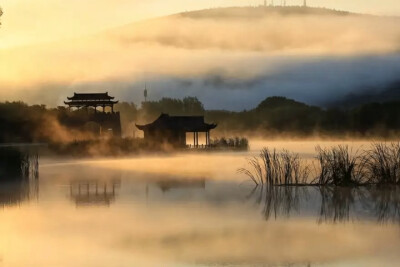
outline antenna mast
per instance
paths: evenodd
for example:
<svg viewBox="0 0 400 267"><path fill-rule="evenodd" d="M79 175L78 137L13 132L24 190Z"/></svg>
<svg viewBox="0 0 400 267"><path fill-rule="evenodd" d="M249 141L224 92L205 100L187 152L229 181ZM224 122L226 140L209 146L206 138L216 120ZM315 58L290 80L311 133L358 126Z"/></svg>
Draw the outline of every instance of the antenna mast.
<svg viewBox="0 0 400 267"><path fill-rule="evenodd" d="M147 102L147 86L145 81L145 85L144 94L145 102Z"/></svg>

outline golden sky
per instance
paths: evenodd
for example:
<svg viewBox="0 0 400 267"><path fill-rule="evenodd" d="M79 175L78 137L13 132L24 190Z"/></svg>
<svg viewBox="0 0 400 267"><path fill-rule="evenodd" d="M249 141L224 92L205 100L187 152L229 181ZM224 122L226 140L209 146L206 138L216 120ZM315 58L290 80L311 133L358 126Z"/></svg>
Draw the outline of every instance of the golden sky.
<svg viewBox="0 0 400 267"><path fill-rule="evenodd" d="M0 5L4 11L0 33L0 48L51 41L95 33L106 29L144 19L186 11L207 8L227 6L257 5L262 4L264 0L167 0L149 0L145 1L133 0L68 0L0 0ZM314 6L332 8L357 12L384 15L400 15L400 0L308 0L309 5ZM288 5L300 5L304 0L286 0ZM279 4L281 0L274 0L275 4Z"/></svg>

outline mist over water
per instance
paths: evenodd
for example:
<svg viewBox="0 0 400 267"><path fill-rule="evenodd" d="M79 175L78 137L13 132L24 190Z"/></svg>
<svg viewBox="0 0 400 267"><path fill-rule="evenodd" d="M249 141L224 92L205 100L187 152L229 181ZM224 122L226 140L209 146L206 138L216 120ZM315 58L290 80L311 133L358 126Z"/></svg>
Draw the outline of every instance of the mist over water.
<svg viewBox="0 0 400 267"><path fill-rule="evenodd" d="M266 146L287 149L300 154L303 159L310 159L315 155L314 147L318 144L325 148L338 143L332 142L298 141L270 142L255 140L250 151L241 153L183 153L159 155L155 154L121 159L89 159L41 158L38 185L34 183L28 185L36 190L32 198L25 198L15 203L7 202L0 211L0 255L4 266L108 266L117 264L121 266L253 266L257 265L288 266L328 266L333 265L396 266L398 255L399 216L391 213L398 198L394 198L388 202L385 211L369 203L382 203L370 197L379 198L379 192L362 189L350 193L336 192L333 198L329 192L323 193L317 188L279 193L282 198L269 199L266 195L260 195L251 182L236 171L246 163L246 158L257 154L260 147ZM346 142L354 149L368 145L362 142ZM274 201L275 211L267 209L269 201ZM289 196L299 197L291 205ZM34 251L30 257L20 257ZM381 214L389 219L381 220Z"/></svg>

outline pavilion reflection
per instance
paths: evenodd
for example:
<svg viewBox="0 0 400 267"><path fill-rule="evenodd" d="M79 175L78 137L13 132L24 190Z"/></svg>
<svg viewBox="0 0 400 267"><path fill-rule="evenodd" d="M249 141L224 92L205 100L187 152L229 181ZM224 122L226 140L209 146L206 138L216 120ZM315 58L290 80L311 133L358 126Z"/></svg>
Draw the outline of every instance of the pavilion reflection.
<svg viewBox="0 0 400 267"><path fill-rule="evenodd" d="M262 206L262 214L266 220L273 218L285 217L287 218L293 215L309 214L316 215L318 223L334 223L351 221L361 217L373 220L382 223L400 223L400 186L395 186L379 187L375 186L367 187L340 187L328 186L322 187L312 186L308 187L284 186L269 186L267 187L257 187L250 193L249 197L255 200L256 203Z"/></svg>
<svg viewBox="0 0 400 267"><path fill-rule="evenodd" d="M113 179L109 180L77 180L70 183L70 197L73 202L75 202L76 206L108 206L115 201L117 194L121 184L119 179Z"/></svg>

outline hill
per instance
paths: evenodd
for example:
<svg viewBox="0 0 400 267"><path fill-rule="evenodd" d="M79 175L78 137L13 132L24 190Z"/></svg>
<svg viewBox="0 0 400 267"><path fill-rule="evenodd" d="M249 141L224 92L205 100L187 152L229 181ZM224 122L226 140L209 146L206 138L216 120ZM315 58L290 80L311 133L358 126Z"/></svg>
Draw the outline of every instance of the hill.
<svg viewBox="0 0 400 267"><path fill-rule="evenodd" d="M177 16L199 19L260 19L265 18L269 16L274 16L278 15L285 16L307 16L311 15L320 16L342 16L357 15L346 11L341 11L323 8L319 8L296 6L258 6L256 7L232 7L216 8L193 11L177 14Z"/></svg>
<svg viewBox="0 0 400 267"><path fill-rule="evenodd" d="M108 91L117 98L140 103L145 82L150 85L149 99L158 99L165 97L181 98L185 96L197 96L209 108L239 110L252 107L265 97L279 95L315 105L342 98L355 90L393 82L400 75L396 70L400 69L399 45L400 25L397 19L362 15L326 9L295 7L233 7L186 12L130 24L91 36L47 44L4 50L0 50L0 84L3 89L0 93L0 100L23 100L29 103L41 103L56 106L74 91L87 92Z"/></svg>
<svg viewBox="0 0 400 267"><path fill-rule="evenodd" d="M391 101L400 101L400 80L398 80L380 87L374 88L366 88L361 92L350 93L341 99L328 103L327 106L332 107L342 107L349 108L354 107L373 102L381 103Z"/></svg>

